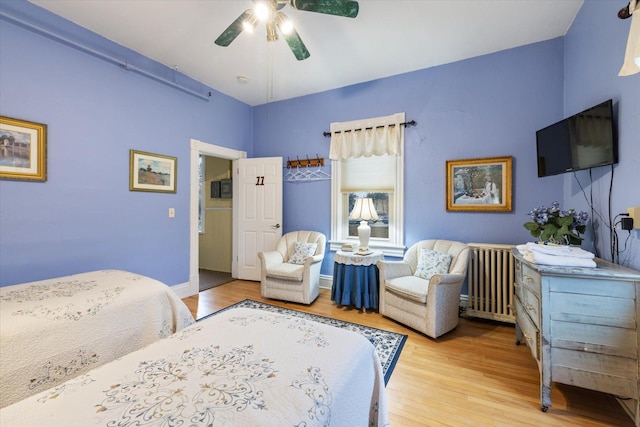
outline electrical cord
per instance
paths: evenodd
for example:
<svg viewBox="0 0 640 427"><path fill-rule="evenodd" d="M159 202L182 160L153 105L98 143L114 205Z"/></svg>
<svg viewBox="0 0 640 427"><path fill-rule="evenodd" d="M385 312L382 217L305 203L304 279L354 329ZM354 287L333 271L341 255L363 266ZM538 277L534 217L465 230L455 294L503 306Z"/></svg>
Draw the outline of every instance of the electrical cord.
<svg viewBox="0 0 640 427"><path fill-rule="evenodd" d="M611 261L615 263L615 259L617 244L617 235L615 229L614 220L612 210L612 199L614 175L614 166L612 163L611 168L611 172L608 197L608 219L606 219L595 209L593 201L593 183L592 168L589 169L590 191L589 198L587 195L575 172L573 173L575 179L578 184L585 199L591 211L591 229L593 234L595 255L595 256L600 258L598 246L598 235L597 233L594 218L599 218L606 229L608 229L609 236L610 252Z"/></svg>
<svg viewBox="0 0 640 427"><path fill-rule="evenodd" d="M612 261L623 266L625 264L629 261L627 260L620 261L620 254L626 252L628 243L631 235L631 231L629 230L626 238L624 241L624 245L622 250L619 249L619 239L616 228L617 226L622 224L622 219L621 219L614 223L614 227L613 232L614 239L612 243L612 247L615 248L615 259ZM614 221L615 221L620 217L627 217L630 215L627 213L622 213L615 216Z"/></svg>
<svg viewBox="0 0 640 427"><path fill-rule="evenodd" d="M589 169L590 187L590 193L588 198L584 188L580 182L575 171L573 174L575 179L582 192L583 196L589 207L591 212L591 217L590 226L592 233L594 241L594 249L596 257L600 257L599 253L598 244L598 235L596 231L594 218L598 217L606 227L610 230L611 228L607 222L597 210L595 209L593 201L593 181L591 173L591 169Z"/></svg>
<svg viewBox="0 0 640 427"><path fill-rule="evenodd" d="M610 166L611 170L611 174L608 199L609 220L610 230L611 256L612 262L614 258L614 235L617 240L617 235L615 232L615 226L611 226L612 222L612 198L614 173L614 169L613 164ZM616 252L617 250L617 241L616 243Z"/></svg>

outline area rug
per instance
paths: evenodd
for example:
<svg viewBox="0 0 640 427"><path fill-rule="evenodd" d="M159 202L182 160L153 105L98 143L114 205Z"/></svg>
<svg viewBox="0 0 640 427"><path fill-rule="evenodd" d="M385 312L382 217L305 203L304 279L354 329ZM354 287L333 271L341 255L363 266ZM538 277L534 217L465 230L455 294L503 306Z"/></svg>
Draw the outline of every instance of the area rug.
<svg viewBox="0 0 640 427"><path fill-rule="evenodd" d="M281 307L248 299L246 299L237 303L206 316L197 320L200 321L230 309L241 307L258 309L302 318L345 329L359 333L369 340L375 348L381 362L385 381L385 386L388 382L408 336L384 330L344 321L318 315Z"/></svg>
<svg viewBox="0 0 640 427"><path fill-rule="evenodd" d="M235 279L231 278L231 273L222 272L202 269L199 269L199 292L201 292L212 288L229 282Z"/></svg>

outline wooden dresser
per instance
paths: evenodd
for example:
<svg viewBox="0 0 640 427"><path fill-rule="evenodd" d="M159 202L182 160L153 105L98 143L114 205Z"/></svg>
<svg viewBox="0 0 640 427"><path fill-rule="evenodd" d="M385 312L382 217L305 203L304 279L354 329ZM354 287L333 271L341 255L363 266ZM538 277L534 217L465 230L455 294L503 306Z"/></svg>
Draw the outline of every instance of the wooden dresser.
<svg viewBox="0 0 640 427"><path fill-rule="evenodd" d="M520 344L523 337L537 362L540 372L540 389L541 409L546 412L551 405L551 383L555 382L573 385L615 395L636 424L640 427L640 410L639 401L640 377L639 350L640 336L638 325L640 318L640 272L598 259L596 268L555 267L530 263L524 260L516 248L512 250L516 261L515 287L516 343Z"/></svg>

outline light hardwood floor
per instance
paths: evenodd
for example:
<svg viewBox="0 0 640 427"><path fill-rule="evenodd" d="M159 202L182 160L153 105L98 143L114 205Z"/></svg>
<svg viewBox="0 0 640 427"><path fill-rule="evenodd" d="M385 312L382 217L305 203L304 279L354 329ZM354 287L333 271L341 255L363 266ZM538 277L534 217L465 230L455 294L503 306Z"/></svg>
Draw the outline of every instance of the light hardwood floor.
<svg viewBox="0 0 640 427"><path fill-rule="evenodd" d="M259 282L235 281L214 288L183 300L197 319L247 298L289 308L409 335L387 387L391 426L520 426L634 426L631 420L612 396L566 385L554 384L552 394L552 406L547 413L541 412L539 398L539 376L536 364L526 345L515 346L514 326L492 322L462 318L454 331L434 340L374 312L362 312L356 309L336 306L330 299L330 291L322 288L319 298L310 306L260 298Z"/></svg>

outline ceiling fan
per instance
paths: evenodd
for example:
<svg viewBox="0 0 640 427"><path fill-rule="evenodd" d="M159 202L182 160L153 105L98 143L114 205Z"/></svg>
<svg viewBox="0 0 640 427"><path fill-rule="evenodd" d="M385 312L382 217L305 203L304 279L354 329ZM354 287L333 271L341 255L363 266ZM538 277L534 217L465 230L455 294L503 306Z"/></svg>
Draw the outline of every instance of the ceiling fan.
<svg viewBox="0 0 640 427"><path fill-rule="evenodd" d="M267 41L276 41L278 37L277 29L282 34L294 55L299 60L304 60L310 56L309 52L296 31L291 21L280 10L288 4L294 9L299 10L353 18L357 16L359 9L358 1L338 0L253 0L254 7L245 11L215 40L215 44L226 47L243 31L252 32L259 21L266 23Z"/></svg>

